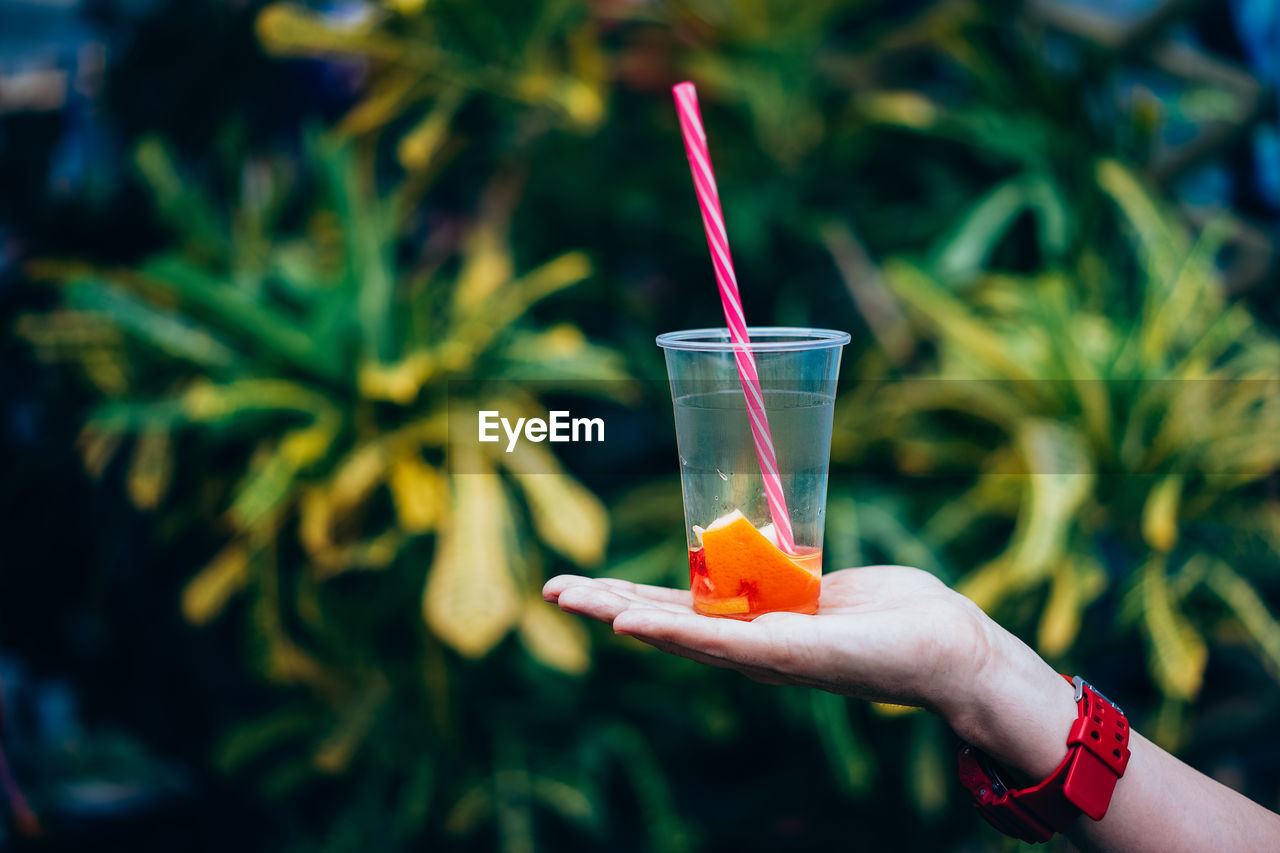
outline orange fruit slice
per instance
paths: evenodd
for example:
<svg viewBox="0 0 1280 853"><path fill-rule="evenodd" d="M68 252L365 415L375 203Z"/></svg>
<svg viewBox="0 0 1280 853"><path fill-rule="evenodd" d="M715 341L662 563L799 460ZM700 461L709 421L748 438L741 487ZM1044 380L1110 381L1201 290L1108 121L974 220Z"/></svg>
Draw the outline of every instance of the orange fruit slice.
<svg viewBox="0 0 1280 853"><path fill-rule="evenodd" d="M701 533L708 585L722 603L746 596L752 611L814 609L820 589L820 577L798 564L776 547L773 542L738 512L717 522ZM703 599L698 602L698 609L708 613L711 601Z"/></svg>
<svg viewBox="0 0 1280 853"><path fill-rule="evenodd" d="M748 613L751 608L748 596L737 596L730 598L721 599L713 598L700 600L697 605L698 610L705 615L738 615Z"/></svg>

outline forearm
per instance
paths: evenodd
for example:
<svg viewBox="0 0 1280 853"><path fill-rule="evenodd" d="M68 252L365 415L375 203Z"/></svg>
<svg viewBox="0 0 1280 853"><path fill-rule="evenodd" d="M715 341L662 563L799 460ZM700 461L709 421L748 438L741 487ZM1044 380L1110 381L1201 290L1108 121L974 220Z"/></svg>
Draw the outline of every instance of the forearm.
<svg viewBox="0 0 1280 853"><path fill-rule="evenodd" d="M1117 785L1105 818L1096 822L1082 816L1070 832L1072 840L1086 849L1135 851L1220 850L1245 851L1280 848L1280 817L1188 766L1133 731L1130 741L1131 757L1124 776ZM1066 738L1077 714L1071 686L1029 648L991 623L992 651L975 681L969 701L939 707L958 734L1033 784L1052 773L1066 753Z"/></svg>

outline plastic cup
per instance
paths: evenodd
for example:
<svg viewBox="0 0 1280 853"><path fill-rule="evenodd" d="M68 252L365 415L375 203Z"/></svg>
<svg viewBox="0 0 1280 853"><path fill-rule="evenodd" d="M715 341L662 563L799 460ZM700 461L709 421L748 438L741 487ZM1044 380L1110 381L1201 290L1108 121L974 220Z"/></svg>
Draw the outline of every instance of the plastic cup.
<svg viewBox="0 0 1280 853"><path fill-rule="evenodd" d="M809 328L755 327L749 329L750 344L734 344L725 327L660 334L656 343L664 349L673 397L694 607L700 614L749 620L770 611L816 612L820 590L821 560L834 404L841 349L851 338L844 332ZM796 547L791 554L780 548L748 419L746 400L735 356L737 348L749 348L754 356L783 492Z"/></svg>

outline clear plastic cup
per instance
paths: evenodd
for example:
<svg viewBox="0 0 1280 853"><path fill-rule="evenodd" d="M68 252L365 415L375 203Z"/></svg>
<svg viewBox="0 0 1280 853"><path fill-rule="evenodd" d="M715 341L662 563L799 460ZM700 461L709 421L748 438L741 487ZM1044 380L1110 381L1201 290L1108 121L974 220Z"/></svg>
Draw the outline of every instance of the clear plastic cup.
<svg viewBox="0 0 1280 853"><path fill-rule="evenodd" d="M659 335L656 343L664 349L673 396L690 565L690 583L696 611L707 615L747 619L776 610L815 613L818 605L825 510L834 405L841 349L851 337L840 331L803 328L751 327L749 345L734 345L726 328L681 331ZM734 352L740 348L750 349L754 356L795 547L790 553L780 545L768 503Z"/></svg>

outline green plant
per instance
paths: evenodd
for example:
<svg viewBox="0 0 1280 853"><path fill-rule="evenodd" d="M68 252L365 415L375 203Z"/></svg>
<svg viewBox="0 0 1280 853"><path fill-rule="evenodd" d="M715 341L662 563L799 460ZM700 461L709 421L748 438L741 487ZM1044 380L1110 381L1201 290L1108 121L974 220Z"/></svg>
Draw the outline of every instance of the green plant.
<svg viewBox="0 0 1280 853"><path fill-rule="evenodd" d="M448 400L471 392L527 412L539 404L503 377L622 378L618 353L588 342L576 326L539 324L531 317L572 317L631 349L628 364L654 364L653 331L714 322L718 312L666 85L685 76L698 80L748 312L763 321L847 327L882 346L849 350L829 505L828 566L888 560L918 565L962 586L1061 665L1109 674L1146 707L1151 681L1164 692L1153 731L1172 746L1204 730L1192 713L1208 650L1246 644L1265 662L1277 661L1276 596L1275 408L1266 378L1277 360L1274 339L1216 287L1217 225L1198 237L1139 174L1160 122L1154 97L1114 103L1116 54L1089 48L1072 69L1046 64L1040 24L1012 4L936 3L469 3L387 0L349 16L271 2L257 20L263 46L278 56L326 57L360 70L367 85L350 113L299 155L250 156L204 188L151 140L135 149L173 248L129 269L60 262L32 268L59 288L61 308L21 319L18 328L46 358L78 363L103 398L80 442L89 470L123 478L159 532L206 527L223 547L191 581L180 605L194 622L243 622L250 668L274 686L215 749L217 766L256 787L298 849L398 849L422 844L593 847L604 842L736 850L769 838L874 838L883 823L932 848L983 831L949 785L946 732L929 716L799 691L766 691L584 631L534 605L537 580L563 566L672 585L684 582L676 469L601 506L547 457L447 458ZM594 279L551 305L534 301L587 276L585 256L564 246L589 247ZM836 256L866 327L840 289L825 250Z"/></svg>
<svg viewBox="0 0 1280 853"><path fill-rule="evenodd" d="M516 125L505 131L517 136L530 136L547 123L559 123L581 133L597 129L605 115L605 61L592 16L585 6L573 2L531 3L508 2L479 14L452 0L431 6L420 0L397 0L365 8L358 22L327 17L290 2L271 3L259 15L257 29L263 45L274 54L339 57L367 62L370 78L363 96L338 125L336 132L360 139L389 132L396 140L397 161L411 173L432 170L459 151L466 134L455 127L454 117L472 101L485 100L520 106L518 110L498 113Z"/></svg>
<svg viewBox="0 0 1280 853"><path fill-rule="evenodd" d="M579 677L591 663L585 627L543 604L538 593L548 562L590 567L602 560L609 528L604 507L538 444L490 456L447 445L450 408L539 412L527 386L511 380L535 372L549 391L565 378L622 379L620 358L567 325L538 328L524 317L530 305L591 275L590 263L581 252L569 252L518 273L505 232L516 194L494 184L479 220L410 254L399 195L374 196L369 170L332 140L309 142L300 180L272 158L247 162L230 215L218 215L213 197L183 177L160 143L139 146L136 160L181 247L124 270L73 262L41 262L31 270L60 291L60 307L20 318L17 328L47 360L77 363L102 394L80 437L86 465L100 475L117 452L128 452L125 476L129 496L140 509L197 524L208 518L226 544L186 585L180 606L191 624L204 625L242 598L252 667L281 691L275 708L229 733L216 760L228 772L252 768L268 797L296 796L329 779L360 779L393 802L394 824L381 829L389 845L420 837L432 809L436 831L471 832L497 811L503 828L540 803L587 827L599 818L581 780L554 776L555 755L534 746L541 715L511 718L492 710L474 716L467 705L503 701L484 683L536 665ZM375 816L357 806L340 814L352 827ZM523 649L492 654L511 631ZM523 776L514 800L503 799L518 765Z"/></svg>
<svg viewBox="0 0 1280 853"><path fill-rule="evenodd" d="M1031 210L1036 218L1040 253L1048 255L1062 239L1062 196L1043 172L1016 177L984 197L935 250L920 260L893 259L884 265L884 282L928 339L932 355L894 380L867 383L842 402L840 452L849 459L883 447L908 474L969 485L947 497L931 488L916 540L951 565L977 564L971 572L951 572L960 590L1016 628L1032 629L1041 652L1054 661L1077 662L1094 654L1094 643L1079 638L1091 605L1106 600L1119 604L1119 620L1104 632L1108 649L1144 637L1149 673L1167 701L1154 732L1165 745L1175 749L1186 737L1183 708L1199 695L1212 634L1238 633L1280 677L1280 626L1263 601L1280 553L1280 507L1264 488L1280 466L1280 409L1276 397L1280 343L1217 288L1213 262L1223 231L1210 226L1196 240L1127 167L1098 158L1089 191L1113 207L1123 239L1085 243L1070 258L1030 275L1000 272L985 261L1008 236L1016 211Z"/></svg>

